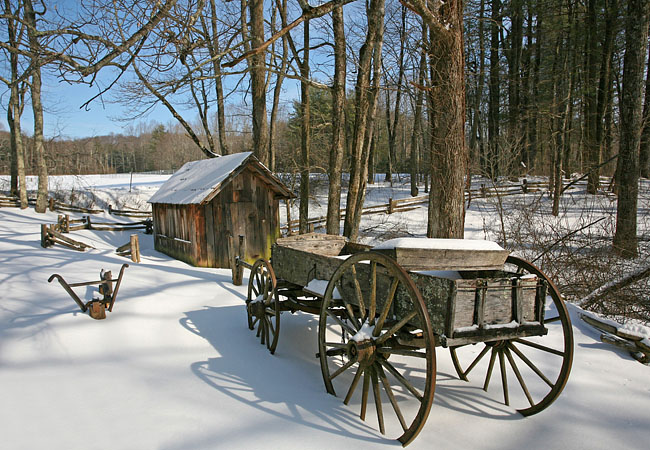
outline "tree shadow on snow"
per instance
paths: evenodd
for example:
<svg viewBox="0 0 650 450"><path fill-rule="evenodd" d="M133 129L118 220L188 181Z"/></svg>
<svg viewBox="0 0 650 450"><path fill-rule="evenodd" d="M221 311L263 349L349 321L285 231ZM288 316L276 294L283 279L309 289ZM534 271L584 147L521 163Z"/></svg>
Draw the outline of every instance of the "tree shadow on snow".
<svg viewBox="0 0 650 450"><path fill-rule="evenodd" d="M321 431L362 441L388 445L399 445L398 442L380 437L376 431L361 421L353 410L343 405L341 399L328 395L323 387L320 368L314 352L305 349L304 339L293 340L281 335L276 355L271 355L255 336L255 332L247 329L245 310L243 306L207 307L203 310L186 312L186 317L180 320L181 325L188 330L204 338L216 349L220 356L192 364L191 369L197 377L218 391L246 405L268 414L287 421L291 426L300 425ZM316 338L314 330L304 330L314 342ZM286 314L287 321L294 318ZM276 425L267 425L275 429Z"/></svg>

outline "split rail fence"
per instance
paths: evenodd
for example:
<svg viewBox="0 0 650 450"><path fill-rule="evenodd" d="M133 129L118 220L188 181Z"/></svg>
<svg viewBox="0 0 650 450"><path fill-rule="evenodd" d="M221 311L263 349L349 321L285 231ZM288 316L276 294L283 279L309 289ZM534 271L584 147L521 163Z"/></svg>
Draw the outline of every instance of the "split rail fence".
<svg viewBox="0 0 650 450"><path fill-rule="evenodd" d="M548 182L541 181L537 182L528 182L524 179L521 184L487 186L483 184L479 187L470 189L465 192L465 201L470 201L475 198L482 198L499 197L529 193L542 191L548 188ZM362 215L381 214L390 214L410 211L429 203L429 194L419 196L401 199L397 200L390 198L388 203L373 205L362 209ZM280 228L284 235L291 235L298 231L299 227L299 220L295 219L292 220L288 215L287 220L287 224ZM326 224L326 216L320 216L308 219L307 223L310 231L324 228ZM570 189L574 189L582 185L586 185L586 181L566 181L564 190ZM345 209L340 209L340 215L342 221L345 217Z"/></svg>

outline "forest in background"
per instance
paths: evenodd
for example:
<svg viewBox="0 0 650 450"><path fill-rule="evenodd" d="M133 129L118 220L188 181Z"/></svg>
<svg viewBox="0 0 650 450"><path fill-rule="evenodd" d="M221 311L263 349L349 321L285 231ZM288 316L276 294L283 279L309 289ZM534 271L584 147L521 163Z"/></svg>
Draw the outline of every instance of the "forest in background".
<svg viewBox="0 0 650 450"><path fill-rule="evenodd" d="M564 178L576 171L589 177L588 192L599 192L599 175L615 173L622 216L618 244L636 255L636 229L630 218L636 217L639 175L648 176L649 143L650 75L647 70L649 5L641 0L401 0L331 0L314 6L303 0L221 2L214 0L168 0L164 2L83 1L70 4L29 0L4 0L0 48L8 58L1 77L8 90L3 97L11 130L9 142L3 138L2 170L11 163L10 172L36 173L44 183L48 173L71 173L173 170L188 160L251 149L273 171L300 173L300 230L307 229L310 172L325 172L329 175L328 230L338 232L342 172L349 172L344 235L356 239L366 185L375 173L410 173L416 196L418 173L431 176L428 236L460 237L463 231L463 190L467 174L480 174L492 178L530 174L547 175L556 215ZM131 133L71 140L44 138L41 97L56 95L41 90L43 74L65 82L95 84L102 73L102 92L86 104L105 96L121 103L135 122L156 104L165 107L177 121L173 124L151 124ZM29 105L35 117L34 133L22 133L19 118ZM45 184L39 184L37 210L44 210ZM24 192L16 181L11 190Z"/></svg>

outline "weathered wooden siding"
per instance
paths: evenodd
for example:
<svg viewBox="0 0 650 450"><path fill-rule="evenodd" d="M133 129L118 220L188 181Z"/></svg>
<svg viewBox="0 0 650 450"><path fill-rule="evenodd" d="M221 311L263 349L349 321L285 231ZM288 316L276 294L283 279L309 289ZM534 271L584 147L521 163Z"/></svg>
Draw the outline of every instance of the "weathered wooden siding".
<svg viewBox="0 0 650 450"><path fill-rule="evenodd" d="M193 265L198 265L200 259L200 252L201 242L205 237L196 234L197 226L197 220L200 220L201 213L197 205L185 205L153 204L152 209L154 224L154 245L156 250Z"/></svg>
<svg viewBox="0 0 650 450"><path fill-rule="evenodd" d="M260 258L269 259L271 255L271 246L280 237L279 208L279 200L258 174L249 170L244 170L215 197L205 209L205 221L207 240L207 258L212 267L229 267L230 257L228 253L228 242L229 236L237 237L241 235L245 236L246 242L245 260L250 263ZM213 233L207 231L211 226Z"/></svg>

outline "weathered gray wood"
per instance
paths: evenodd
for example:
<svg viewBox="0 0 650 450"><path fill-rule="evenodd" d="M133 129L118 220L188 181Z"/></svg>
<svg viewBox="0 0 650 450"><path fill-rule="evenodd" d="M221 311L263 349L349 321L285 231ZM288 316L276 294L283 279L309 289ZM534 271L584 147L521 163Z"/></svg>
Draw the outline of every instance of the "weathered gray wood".
<svg viewBox="0 0 650 450"><path fill-rule="evenodd" d="M136 263L140 263L140 252L138 234L134 234L130 236L130 246L131 260Z"/></svg>
<svg viewBox="0 0 650 450"><path fill-rule="evenodd" d="M636 341L635 344L639 350L649 355L650 355L650 346L649 346L642 340L640 341Z"/></svg>
<svg viewBox="0 0 650 450"><path fill-rule="evenodd" d="M309 233L307 234L299 235L278 239L277 244L280 246L327 256L338 256L348 241L346 237L321 234L317 233Z"/></svg>
<svg viewBox="0 0 650 450"><path fill-rule="evenodd" d="M627 351L631 353L640 351L634 343L610 333L604 333L599 337L602 342L610 344Z"/></svg>
<svg viewBox="0 0 650 450"><path fill-rule="evenodd" d="M581 314L580 316L582 320L600 330L614 335L617 333L618 327L592 316L584 314Z"/></svg>
<svg viewBox="0 0 650 450"><path fill-rule="evenodd" d="M501 270L509 253L504 250L475 250L453 249L437 249L403 248L399 248L375 250L385 254L391 257L406 270Z"/></svg>

